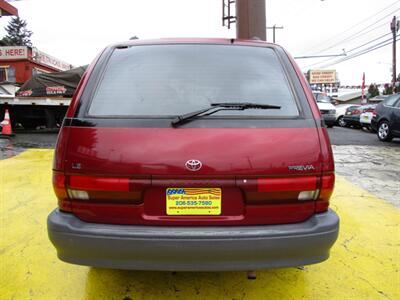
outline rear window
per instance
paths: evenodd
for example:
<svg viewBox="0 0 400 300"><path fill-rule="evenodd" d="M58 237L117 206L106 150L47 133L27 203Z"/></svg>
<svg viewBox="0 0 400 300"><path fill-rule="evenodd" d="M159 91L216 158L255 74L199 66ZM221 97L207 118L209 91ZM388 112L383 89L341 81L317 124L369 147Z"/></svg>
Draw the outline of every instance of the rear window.
<svg viewBox="0 0 400 300"><path fill-rule="evenodd" d="M92 116L132 116L169 117L183 114L209 107L212 102L250 102L282 106L280 110L272 110L250 109L243 111L221 111L212 115L245 116L286 116L293 117L299 115L299 111L280 62L275 52L270 48L243 46L191 44L181 45L160 45L136 46L114 50L91 102L88 113Z"/></svg>
<svg viewBox="0 0 400 300"><path fill-rule="evenodd" d="M387 106L393 106L396 101L400 98L400 94L395 94L388 97L388 98L384 100L384 104Z"/></svg>

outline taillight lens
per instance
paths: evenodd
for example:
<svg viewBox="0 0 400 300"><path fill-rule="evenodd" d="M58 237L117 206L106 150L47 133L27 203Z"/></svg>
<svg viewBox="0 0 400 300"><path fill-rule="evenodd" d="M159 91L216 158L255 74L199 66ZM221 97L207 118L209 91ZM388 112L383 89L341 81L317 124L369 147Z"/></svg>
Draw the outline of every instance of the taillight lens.
<svg viewBox="0 0 400 300"><path fill-rule="evenodd" d="M69 199L67 194L65 182L65 178L66 178L64 174L60 172L53 172L53 179L52 177L54 191L58 200L58 205L60 210L68 212L71 212L71 203Z"/></svg>
<svg viewBox="0 0 400 300"><path fill-rule="evenodd" d="M273 204L296 203L310 201L315 201L316 204L315 209L316 212L323 212L327 210L329 206L329 201L333 192L335 177L334 173L321 176L302 176L279 178L237 179L236 185L243 190L247 205L248 204L256 205Z"/></svg>
<svg viewBox="0 0 400 300"><path fill-rule="evenodd" d="M375 117L377 116L377 112L375 108L372 112L372 116Z"/></svg>
<svg viewBox="0 0 400 300"><path fill-rule="evenodd" d="M142 202L142 197L143 189L146 185L150 184L150 180L142 179L121 178L111 177L84 176L76 175L72 175L68 177L67 190L68 195L71 200L86 201L105 203L125 203L138 204Z"/></svg>
<svg viewBox="0 0 400 300"><path fill-rule="evenodd" d="M316 212L324 212L328 209L329 205L329 201L334 189L335 178L335 174L333 173L331 174L327 174L322 176L321 181L321 188L318 199L317 198L316 205Z"/></svg>
<svg viewBox="0 0 400 300"><path fill-rule="evenodd" d="M86 176L74 175L65 175L60 172L53 172L53 187L58 200L58 205L60 210L68 212L72 212L72 205L74 201L79 201L103 203L117 203L140 204L142 201L142 195L145 187L150 184L150 179L144 179L121 178L109 177Z"/></svg>
<svg viewBox="0 0 400 300"><path fill-rule="evenodd" d="M315 201L319 193L317 176L298 176L296 177L270 178L244 179L237 179L237 185L243 190L247 204L269 204L298 203L298 201Z"/></svg>
<svg viewBox="0 0 400 300"><path fill-rule="evenodd" d="M360 110L356 109L352 111L351 114L354 115L359 114L362 112Z"/></svg>

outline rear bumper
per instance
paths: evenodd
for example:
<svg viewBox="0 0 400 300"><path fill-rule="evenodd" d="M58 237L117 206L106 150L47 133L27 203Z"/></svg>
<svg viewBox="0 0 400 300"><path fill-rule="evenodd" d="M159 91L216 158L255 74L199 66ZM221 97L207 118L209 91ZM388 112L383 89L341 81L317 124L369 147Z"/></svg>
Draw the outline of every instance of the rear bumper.
<svg viewBox="0 0 400 300"><path fill-rule="evenodd" d="M336 115L334 114L322 114L322 117L324 121L327 125L333 125L336 121Z"/></svg>
<svg viewBox="0 0 400 300"><path fill-rule="evenodd" d="M296 266L316 263L326 260L329 256L330 249L337 239L339 227L339 219L335 212L331 210L325 213L315 215L306 221L301 223L278 225L202 227L169 227L96 224L83 222L73 215L54 210L48 217L48 233L51 241L57 250L58 257L62 260L70 263L100 267L122 269L149 270L192 271L254 270L259 269Z"/></svg>
<svg viewBox="0 0 400 300"><path fill-rule="evenodd" d="M350 125L359 125L360 123L360 117L358 116L351 116L345 115L343 118L346 123Z"/></svg>
<svg viewBox="0 0 400 300"><path fill-rule="evenodd" d="M373 117L371 120L371 126L373 130L378 131L378 123L376 117Z"/></svg>

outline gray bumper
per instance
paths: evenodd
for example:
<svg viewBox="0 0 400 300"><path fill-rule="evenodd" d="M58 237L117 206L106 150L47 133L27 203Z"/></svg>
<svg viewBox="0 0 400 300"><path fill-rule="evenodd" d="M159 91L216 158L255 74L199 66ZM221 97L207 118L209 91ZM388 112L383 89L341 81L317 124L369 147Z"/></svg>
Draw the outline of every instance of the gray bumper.
<svg viewBox="0 0 400 300"><path fill-rule="evenodd" d="M298 266L320 262L329 258L329 250L337 239L339 226L339 219L335 212L331 210L325 213L315 215L303 223L277 225L202 227L170 227L96 224L83 222L73 215L54 210L48 217L48 230L49 238L56 248L58 256L63 261L76 264L118 269L196 271L251 270L282 267Z"/></svg>

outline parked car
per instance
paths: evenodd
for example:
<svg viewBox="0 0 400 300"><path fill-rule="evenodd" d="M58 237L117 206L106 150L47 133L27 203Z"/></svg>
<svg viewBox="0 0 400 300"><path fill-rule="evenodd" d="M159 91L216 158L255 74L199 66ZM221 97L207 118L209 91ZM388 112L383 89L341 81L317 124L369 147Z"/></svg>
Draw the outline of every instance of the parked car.
<svg viewBox="0 0 400 300"><path fill-rule="evenodd" d="M377 135L380 141L391 141L395 137L400 137L400 93L398 93L390 96L376 106L373 117L371 121L371 127L377 131Z"/></svg>
<svg viewBox="0 0 400 300"><path fill-rule="evenodd" d="M135 40L110 46L104 50L88 69L75 94L58 137L53 168L53 184L59 207L48 216L48 234L61 260L71 263L100 267L145 270L203 271L208 270L251 270L304 265L320 262L328 258L330 249L337 238L339 226L338 215L328 207L335 180L333 156L326 128L320 125L322 121L311 91L298 66L280 46L259 41L245 41L226 39L168 39L149 41Z"/></svg>
<svg viewBox="0 0 400 300"><path fill-rule="evenodd" d="M331 99L326 93L314 91L313 94L317 103L319 109L325 123L327 127L332 128L336 121L336 110L334 105L332 104Z"/></svg>
<svg viewBox="0 0 400 300"><path fill-rule="evenodd" d="M354 105L356 106L351 106L347 108L344 116L343 117L343 122L345 123L345 127L352 127L361 128L360 119L360 114L362 113L361 106L359 105Z"/></svg>
<svg viewBox="0 0 400 300"><path fill-rule="evenodd" d="M372 127L371 126L371 122L376 106L376 104L369 104L371 105L366 105L361 107L362 114L361 112L360 117L360 126L364 128L366 128L371 131L373 131Z"/></svg>
<svg viewBox="0 0 400 300"><path fill-rule="evenodd" d="M361 105L349 104L340 104L342 105L338 105L335 107L336 111L336 124L342 127L346 127L347 124L344 119L344 116L346 113L347 108L352 107L357 107Z"/></svg>

